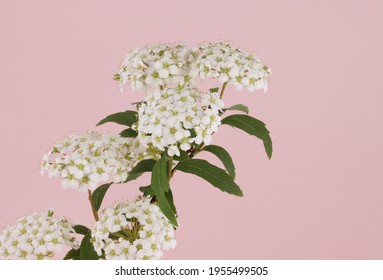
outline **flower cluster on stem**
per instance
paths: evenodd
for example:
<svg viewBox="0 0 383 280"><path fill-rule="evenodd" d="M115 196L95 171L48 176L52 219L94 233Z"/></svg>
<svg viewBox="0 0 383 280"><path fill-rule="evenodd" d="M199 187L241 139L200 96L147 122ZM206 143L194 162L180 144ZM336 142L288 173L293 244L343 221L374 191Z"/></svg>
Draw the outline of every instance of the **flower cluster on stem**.
<svg viewBox="0 0 383 280"><path fill-rule="evenodd" d="M268 81L271 69L266 66L253 54L242 48L237 47L229 43L222 42L212 43L208 42L197 45L191 49L191 57L194 59L190 62L191 76L194 78L198 78L202 79L209 78L216 78L222 83L227 83L232 84L239 90L245 88L249 91L253 91L256 89L264 89L265 92L268 87Z"/></svg>
<svg viewBox="0 0 383 280"><path fill-rule="evenodd" d="M271 69L265 65L256 55L244 49L227 42L218 41L213 43L209 42L198 44L190 48L184 45L180 45L158 44L135 49L126 55L122 62L115 79L119 82L119 86L121 90L125 84L130 83L133 90L140 89L146 90L156 88L175 87L179 85L195 85L198 79L213 78L217 79L222 83L226 83L233 84L236 88L240 90L244 88L251 92L257 89L262 89L267 90L269 77L271 73Z"/></svg>
<svg viewBox="0 0 383 280"><path fill-rule="evenodd" d="M180 150L185 151L190 150L193 145L202 143L209 144L212 140L212 134L217 131L221 122L220 113L224 105L217 92L203 93L194 88L188 87L179 87L175 88L170 88L154 90L149 92L138 110L139 114L138 122L135 127L138 132L138 140L143 143L150 145L162 151L166 149L169 156L180 155Z"/></svg>
<svg viewBox="0 0 383 280"><path fill-rule="evenodd" d="M127 178L129 172L139 160L150 157L146 152L146 148L135 138L124 138L112 133L102 134L95 132L85 132L81 133L75 133L67 137L44 155L41 167L42 174L47 171L50 177L62 177L62 187L77 189L83 192L96 189L101 184L108 181L116 183L124 182Z"/></svg>
<svg viewBox="0 0 383 280"><path fill-rule="evenodd" d="M77 248L78 244L75 238L70 234L74 232L71 223L64 219L59 219L54 216L54 210L46 210L48 211L36 212L19 219L15 226L9 226L4 229L0 235L0 259L49 259L53 257L55 252L61 252L65 245L73 248Z"/></svg>
<svg viewBox="0 0 383 280"><path fill-rule="evenodd" d="M138 197L135 201L129 202L118 203L111 207L104 209L100 220L96 222L92 229L92 237L93 245L98 255L108 259L158 259L162 257L163 251L175 248L176 244L174 237L174 228L165 217L159 208L155 203L151 203L151 197Z"/></svg>
<svg viewBox="0 0 383 280"><path fill-rule="evenodd" d="M233 85L236 89L252 91L259 89L267 90L271 70L253 53L227 42L207 42L190 47L180 44L157 44L134 49L125 56L115 76L121 90L125 84L129 84L133 90L143 89L146 94L143 102L137 102L137 112L127 111L108 116L107 122L112 121L130 126L121 134L90 132L73 133L51 148L43 157L40 174L48 173L49 177L58 177L62 179L62 187L87 192L95 222L90 231L86 228L84 240L88 242L91 234L91 242L98 256L102 259L124 259L135 260L158 259L162 257L163 251L175 248L174 228L170 222L177 226L177 216L171 192L169 198L161 200L158 185L168 184L177 168L182 171L182 162L193 163L192 158L212 142L212 135L217 132L221 122L221 115L227 110L238 109L245 112L246 106L239 105L224 109L223 95L228 85ZM73 249L67 256L75 258L71 254L79 254L78 258L87 258L83 246L86 242L81 242L81 250L76 239L72 237L73 225L66 220L55 218L51 210L31 214L19 219L16 225L5 228L0 235L0 259L50 259L66 245ZM152 185L142 189L145 195L153 193L152 186L157 196L147 196L139 197L134 201L121 202L103 210L99 216L98 210L109 184L93 192L103 183L122 183L138 177L144 172L150 171L151 164L153 172ZM224 162L228 175L211 166L213 177L218 173L229 185L221 190L237 195L242 193L230 175L230 170ZM206 92L197 89L198 83L207 78L217 79L223 86ZM258 119L249 124L242 120L239 126L232 123L234 127L242 128L244 124L252 128L254 123L260 127ZM162 162L146 161L138 165L143 159L157 159L161 157ZM214 186L219 188L222 181L210 180ZM268 132L262 125L261 129L267 137L261 137L264 142L268 136ZM229 124L228 119L223 119L222 123ZM265 152L271 156L271 148ZM167 180L161 177L166 172ZM229 191L229 187L240 192ZM79 232L80 225L74 228ZM129 120L121 120L122 116ZM165 216L158 205L164 210ZM205 173L201 177L206 178ZM135 171L131 172L136 165Z"/></svg>

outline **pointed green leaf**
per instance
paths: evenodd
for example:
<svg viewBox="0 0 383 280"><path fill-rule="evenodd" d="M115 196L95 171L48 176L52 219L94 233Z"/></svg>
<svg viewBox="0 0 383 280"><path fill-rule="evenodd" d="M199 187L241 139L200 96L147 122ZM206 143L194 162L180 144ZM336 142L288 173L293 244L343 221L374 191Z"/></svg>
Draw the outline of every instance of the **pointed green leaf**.
<svg viewBox="0 0 383 280"><path fill-rule="evenodd" d="M80 247L80 252L81 260L97 260L100 258L94 249L93 245L90 240L91 240L91 236L90 234L86 234L82 240Z"/></svg>
<svg viewBox="0 0 383 280"><path fill-rule="evenodd" d="M169 202L165 195L165 192L168 192L170 187L169 184L167 170L167 158L163 155L155 164L152 171L151 184L151 188L155 194L156 200L157 198L158 205L162 212L165 216L174 226L178 226L176 217L176 213L173 211L172 207Z"/></svg>
<svg viewBox="0 0 383 280"><path fill-rule="evenodd" d="M201 150L206 151L213 153L215 155L220 159L228 173L232 178L233 179L235 179L235 167L232 159L229 153L223 148L219 146L213 145L210 145L206 146Z"/></svg>
<svg viewBox="0 0 383 280"><path fill-rule="evenodd" d="M133 138L137 137L138 133L138 132L130 128L126 129L121 132L120 131L120 136L122 137L129 138Z"/></svg>
<svg viewBox="0 0 383 280"><path fill-rule="evenodd" d="M179 163L176 168L180 171L193 174L198 176L204 179L222 191L231 194L238 196L244 196L240 188L226 172L226 171L218 167L211 164L205 160L197 159L190 159Z"/></svg>
<svg viewBox="0 0 383 280"><path fill-rule="evenodd" d="M155 196L155 194L152 188L151 189L151 185L147 185L149 186L143 186L138 189L142 192L143 192L144 196Z"/></svg>
<svg viewBox="0 0 383 280"><path fill-rule="evenodd" d="M177 212L174 201L173 195L171 189L169 189L166 193L165 191L165 196L174 213L177 214Z"/></svg>
<svg viewBox="0 0 383 280"><path fill-rule="evenodd" d="M67 260L74 259L72 260L80 259L80 249L72 249L69 251L68 252L63 259L63 260Z"/></svg>
<svg viewBox="0 0 383 280"><path fill-rule="evenodd" d="M153 170L152 168L151 184L152 188L156 194L165 192L169 190L169 183L167 173L167 162L166 157L162 156L154 165Z"/></svg>
<svg viewBox="0 0 383 280"><path fill-rule="evenodd" d="M85 226L81 225L76 225L72 227L74 228L72 229L74 229L76 233L84 235L88 234L90 231L90 229Z"/></svg>
<svg viewBox="0 0 383 280"><path fill-rule="evenodd" d="M231 115L222 119L221 123L224 124L230 125L234 127L238 128L246 132L251 135L255 136L263 141L264 146L266 153L270 159L272 155L272 142L269 131L267 130L266 126L263 122L252 117L247 115Z"/></svg>
<svg viewBox="0 0 383 280"><path fill-rule="evenodd" d="M124 111L126 112L121 112L110 115L100 121L97 125L98 126L108 122L112 122L123 125L130 126L137 121L138 117L138 116L137 112L133 111Z"/></svg>
<svg viewBox="0 0 383 280"><path fill-rule="evenodd" d="M109 183L102 185L95 190L92 194L92 199L94 206L97 212L100 209L102 202L106 193L106 192L112 184L113 183Z"/></svg>
<svg viewBox="0 0 383 280"><path fill-rule="evenodd" d="M159 192L161 193L156 194L156 197L158 205L162 212L169 221L173 226L177 227L178 225L176 217L176 214L173 209L167 198L163 192Z"/></svg>
<svg viewBox="0 0 383 280"><path fill-rule="evenodd" d="M239 104L232 106L228 108L224 108L223 110L224 112L228 110L232 110L241 111L247 114L249 113L249 110L247 106L242 104Z"/></svg>
<svg viewBox="0 0 383 280"><path fill-rule="evenodd" d="M153 168L157 161L153 159L144 159L146 160L142 160L136 164L133 168L130 173L132 174L135 173L151 172Z"/></svg>
<svg viewBox="0 0 383 280"><path fill-rule="evenodd" d="M144 173L140 172L138 173L129 173L127 179L123 182L126 183L128 183L126 182L132 181L136 179L142 175Z"/></svg>

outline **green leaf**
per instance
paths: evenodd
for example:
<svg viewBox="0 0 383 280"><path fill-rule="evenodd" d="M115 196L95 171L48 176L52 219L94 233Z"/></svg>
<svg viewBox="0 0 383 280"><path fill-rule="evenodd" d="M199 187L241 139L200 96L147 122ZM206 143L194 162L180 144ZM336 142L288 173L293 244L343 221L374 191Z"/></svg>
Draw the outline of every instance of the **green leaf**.
<svg viewBox="0 0 383 280"><path fill-rule="evenodd" d="M122 137L129 138L133 138L137 137L138 133L138 132L130 128L126 129L121 132L120 131L120 136Z"/></svg>
<svg viewBox="0 0 383 280"><path fill-rule="evenodd" d="M181 171L186 173L190 173L198 176L204 179L222 191L231 194L238 196L244 196L240 188L226 172L226 171L218 167L211 164L205 160L197 159L190 159L179 163L176 168Z"/></svg>
<svg viewBox="0 0 383 280"><path fill-rule="evenodd" d="M242 104L239 104L232 106L228 108L224 108L223 110L224 112L228 110L232 110L241 111L247 114L249 113L249 110L247 106Z"/></svg>
<svg viewBox="0 0 383 280"><path fill-rule="evenodd" d="M126 183L130 181L132 181L136 179L142 175L144 173L129 173L127 179L123 182Z"/></svg>
<svg viewBox="0 0 383 280"><path fill-rule="evenodd" d="M169 183L167 173L167 161L165 156L162 156L154 165L153 170L152 168L151 184L152 188L156 194L156 195L161 192L163 193L169 190Z"/></svg>
<svg viewBox="0 0 383 280"><path fill-rule="evenodd" d="M230 125L234 127L238 128L246 132L251 135L255 136L263 141L264 147L269 159L271 158L272 154L272 142L269 131L267 130L266 126L263 122L252 117L247 115L231 115L222 119L221 123L224 124Z"/></svg>
<svg viewBox="0 0 383 280"><path fill-rule="evenodd" d="M152 186L150 185L146 186L143 186L138 189L142 192L144 192L142 193L146 196L155 196L154 190L150 187Z"/></svg>
<svg viewBox="0 0 383 280"><path fill-rule="evenodd" d="M207 151L212 153L218 157L220 159L228 173L232 178L234 181L235 177L235 167L232 159L229 153L223 148L219 146L213 145L210 145L206 146L201 150L206 151Z"/></svg>
<svg viewBox="0 0 383 280"><path fill-rule="evenodd" d="M165 196L174 213L177 214L177 212L174 201L173 195L171 189L169 189L166 193L165 191Z"/></svg>
<svg viewBox="0 0 383 280"><path fill-rule="evenodd" d="M72 249L69 251L68 252L63 259L63 260L67 260L74 259L72 260L80 259L80 249Z"/></svg>
<svg viewBox="0 0 383 280"><path fill-rule="evenodd" d="M168 179L167 168L167 160L164 154L155 164L152 171L151 184L151 188L154 193L158 203L158 205L162 212L165 216L174 226L178 226L176 215L165 194L170 188Z"/></svg>
<svg viewBox="0 0 383 280"><path fill-rule="evenodd" d="M84 235L88 234L90 231L90 229L85 226L81 225L76 225L72 227L74 228L72 229L74 229L76 233Z"/></svg>
<svg viewBox="0 0 383 280"><path fill-rule="evenodd" d="M169 221L173 226L177 227L178 225L176 217L176 214L164 193L163 192L159 192L161 193L156 194L156 198L158 203L158 205L162 212Z"/></svg>
<svg viewBox="0 0 383 280"><path fill-rule="evenodd" d="M102 202L104 198L105 194L109 188L112 184L113 183L106 183L108 184L104 184L97 188L92 194L92 199L94 206L97 212L100 209Z"/></svg>
<svg viewBox="0 0 383 280"><path fill-rule="evenodd" d="M153 168L157 162L156 160L152 159L146 159L139 162L138 163L130 172L131 174L136 173L151 172Z"/></svg>
<svg viewBox="0 0 383 280"><path fill-rule="evenodd" d="M137 121L138 117L138 116L137 112L133 111L124 111L126 112L121 112L110 115L100 121L97 125L98 126L108 122L112 122L123 125L130 126Z"/></svg>
<svg viewBox="0 0 383 280"><path fill-rule="evenodd" d="M151 172L156 162L156 160L152 159L147 159L140 161L131 171L128 176L127 180L125 180L125 183L136 179L141 176L144 172Z"/></svg>
<svg viewBox="0 0 383 280"><path fill-rule="evenodd" d="M218 92L219 91L219 87L215 87L217 88L213 88L209 89L210 93Z"/></svg>
<svg viewBox="0 0 383 280"><path fill-rule="evenodd" d="M90 234L86 234L82 240L80 247L80 252L81 260L97 260L100 258L94 249L93 245L90 240L91 240L91 236Z"/></svg>

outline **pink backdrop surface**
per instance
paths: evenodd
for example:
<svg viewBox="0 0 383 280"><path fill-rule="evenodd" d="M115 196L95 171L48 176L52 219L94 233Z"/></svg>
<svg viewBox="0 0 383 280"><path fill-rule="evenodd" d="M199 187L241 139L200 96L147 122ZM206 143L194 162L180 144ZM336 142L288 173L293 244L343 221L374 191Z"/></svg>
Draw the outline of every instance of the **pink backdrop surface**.
<svg viewBox="0 0 383 280"><path fill-rule="evenodd" d="M0 118L1 122L0 155L0 227L15 223L17 218L29 212L53 207L59 215L65 215L74 222L91 225L92 217L86 195L61 188L59 180L40 177L39 166L41 157L52 144L74 131L93 130L119 132L118 125L95 128L95 124L106 115L132 108L131 103L143 98L144 93L127 90L121 94L112 78L123 56L135 46L163 41L196 43L206 40L227 39L256 52L263 61L273 69L269 92L251 93L228 87L225 98L226 105L241 103L249 104L251 115L266 122L274 142L274 155L271 161L267 159L260 141L230 127L224 127L215 135L214 143L226 147L232 155L237 167L237 182L246 194L242 199L226 195L199 178L184 174L176 174L172 184L179 213L181 226L176 234L178 245L176 249L165 254L166 259L383 259L383 253L383 93L382 72L383 58L382 17L383 1L211 1L93 1L0 1ZM117 200L134 197L138 188L149 180L147 176L137 181L112 187L103 204L107 207Z"/></svg>

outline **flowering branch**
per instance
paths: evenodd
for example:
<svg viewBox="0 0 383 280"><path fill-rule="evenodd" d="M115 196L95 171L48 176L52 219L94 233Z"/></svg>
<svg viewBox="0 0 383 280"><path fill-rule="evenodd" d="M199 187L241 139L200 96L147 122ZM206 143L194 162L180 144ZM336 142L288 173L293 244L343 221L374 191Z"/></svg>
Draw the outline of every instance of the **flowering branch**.
<svg viewBox="0 0 383 280"><path fill-rule="evenodd" d="M262 140L268 158L272 156L272 141L264 123L248 115L248 108L241 103L224 109L223 95L228 84L235 86L238 90L245 89L252 91L259 89L266 91L271 70L254 55L246 50L225 42L199 44L190 48L184 45L162 44L135 49L125 57L115 78L121 88L129 82L133 90L144 89L146 93L145 100L136 103L136 111L127 111L109 115L96 125L112 122L126 126L119 135L111 133L105 134L94 132L74 133L56 145L45 154L41 166L42 175L45 171L52 177L62 177L62 187L88 192L88 197L95 222L92 227L71 224L65 220L59 220L53 216L53 212L36 213L21 220L16 227L10 227L0 235L0 259L43 259L52 258L55 250L66 244L72 248L63 259L160 259L164 251L175 247L174 231L178 224L178 215L169 182L177 170L198 176L223 192L237 196L243 196L242 190L235 182L235 168L231 157L225 149L216 145L211 145L213 136L221 125L230 125ZM98 212L106 192L113 183L122 183L136 179L145 172L152 172L150 185L140 188L144 195L131 202L118 203L103 210L100 216ZM222 85L221 89L215 87L206 93L198 89L198 81L207 78L217 79ZM202 150L212 153L221 161L225 170L205 160L193 158ZM84 235L80 245L70 234L74 233ZM221 117L225 112L234 110L244 113ZM31 229L36 230L36 224L41 234L30 236Z"/></svg>

